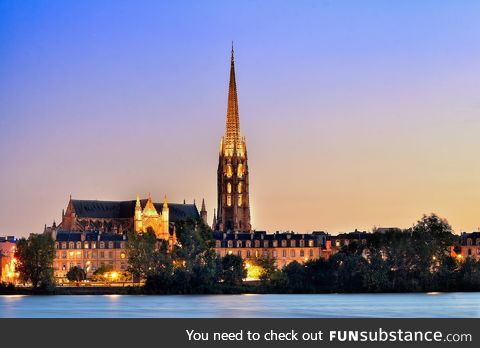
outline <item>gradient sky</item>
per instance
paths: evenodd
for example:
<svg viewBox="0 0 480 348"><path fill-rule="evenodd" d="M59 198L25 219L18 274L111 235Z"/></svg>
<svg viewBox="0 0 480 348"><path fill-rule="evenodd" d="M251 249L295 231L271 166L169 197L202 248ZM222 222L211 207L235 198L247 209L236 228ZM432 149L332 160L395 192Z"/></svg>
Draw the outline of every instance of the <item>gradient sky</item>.
<svg viewBox="0 0 480 348"><path fill-rule="evenodd" d="M219 141L224 131L231 41L235 42L237 82L242 133L246 136L250 170L252 221L255 229L339 232L383 226L409 227L424 213L434 212L448 219L456 231L477 229L480 224L480 137L480 1L217 1L28 1L4 0L0 2L0 235L13 234L19 236L41 231L45 223L58 222L70 196L80 199L126 200L150 193L159 202L166 193L172 202L205 198L211 219L216 198L216 175Z"/></svg>

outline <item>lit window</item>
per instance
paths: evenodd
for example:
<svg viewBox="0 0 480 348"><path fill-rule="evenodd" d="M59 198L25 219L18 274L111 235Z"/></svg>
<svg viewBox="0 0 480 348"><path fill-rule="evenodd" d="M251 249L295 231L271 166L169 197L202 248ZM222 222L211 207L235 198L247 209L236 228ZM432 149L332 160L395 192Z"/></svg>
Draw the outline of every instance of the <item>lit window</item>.
<svg viewBox="0 0 480 348"><path fill-rule="evenodd" d="M239 195L238 198L238 206L241 207L242 205L242 195Z"/></svg>
<svg viewBox="0 0 480 348"><path fill-rule="evenodd" d="M81 249L81 242L77 242L76 245L76 247L77 249Z"/></svg>
<svg viewBox="0 0 480 348"><path fill-rule="evenodd" d="M249 250L247 250L247 258L251 257L251 251Z"/></svg>
<svg viewBox="0 0 480 348"><path fill-rule="evenodd" d="M291 250L290 253L290 255L291 257L295 257L295 250Z"/></svg>
<svg viewBox="0 0 480 348"><path fill-rule="evenodd" d="M251 247L251 241L246 241L246 247L249 248Z"/></svg>
<svg viewBox="0 0 480 348"><path fill-rule="evenodd" d="M126 255L123 251L120 255L121 259L125 259Z"/></svg>
<svg viewBox="0 0 480 348"><path fill-rule="evenodd" d="M114 246L113 242L109 242L108 244L108 248L112 249Z"/></svg>
<svg viewBox="0 0 480 348"><path fill-rule="evenodd" d="M231 201L231 197L229 194L227 197L227 206L229 206L230 207L232 203Z"/></svg>
<svg viewBox="0 0 480 348"><path fill-rule="evenodd" d="M104 242L100 242L100 247L101 249L105 248L105 243Z"/></svg>
<svg viewBox="0 0 480 348"><path fill-rule="evenodd" d="M232 171L232 167L229 163L226 168L226 173L227 177L230 177L228 178L232 177L233 172Z"/></svg>
<svg viewBox="0 0 480 348"><path fill-rule="evenodd" d="M85 242L84 245L84 249L88 249L89 247L89 246L88 242Z"/></svg>
<svg viewBox="0 0 480 348"><path fill-rule="evenodd" d="M229 193L229 195L232 191L232 187L230 182L228 183L227 184L227 193Z"/></svg>
<svg viewBox="0 0 480 348"><path fill-rule="evenodd" d="M242 193L243 189L243 184L241 181L238 185L237 189L238 193Z"/></svg>
<svg viewBox="0 0 480 348"><path fill-rule="evenodd" d="M94 249L96 248L96 243L94 242L92 242L91 248Z"/></svg>
<svg viewBox="0 0 480 348"><path fill-rule="evenodd" d="M243 175L243 166L241 163L238 166L237 171L237 175L240 179Z"/></svg>

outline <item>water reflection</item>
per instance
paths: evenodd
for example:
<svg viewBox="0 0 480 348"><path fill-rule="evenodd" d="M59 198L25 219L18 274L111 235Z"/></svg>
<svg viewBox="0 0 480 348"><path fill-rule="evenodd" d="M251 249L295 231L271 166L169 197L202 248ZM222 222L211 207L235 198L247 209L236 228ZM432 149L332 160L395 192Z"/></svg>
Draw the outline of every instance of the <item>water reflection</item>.
<svg viewBox="0 0 480 348"><path fill-rule="evenodd" d="M248 318L259 317L374 317L480 317L480 293L429 293L425 294L337 294L303 295L196 295L187 296L173 295L166 296L92 295L69 296L0 296L0 317L143 317L244 317Z"/></svg>

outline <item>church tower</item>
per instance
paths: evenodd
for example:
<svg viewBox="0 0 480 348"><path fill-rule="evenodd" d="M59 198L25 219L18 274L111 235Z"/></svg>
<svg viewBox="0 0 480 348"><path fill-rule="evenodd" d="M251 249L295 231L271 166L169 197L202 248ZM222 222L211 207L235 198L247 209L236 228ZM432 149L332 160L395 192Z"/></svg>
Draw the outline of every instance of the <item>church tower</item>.
<svg viewBox="0 0 480 348"><path fill-rule="evenodd" d="M238 105L234 63L234 52L232 44L229 90L228 95L226 126L225 135L221 138L219 157L219 162L217 174L218 209L214 229L226 232L251 232L249 197L249 177L246 146L245 138L241 136L240 129Z"/></svg>

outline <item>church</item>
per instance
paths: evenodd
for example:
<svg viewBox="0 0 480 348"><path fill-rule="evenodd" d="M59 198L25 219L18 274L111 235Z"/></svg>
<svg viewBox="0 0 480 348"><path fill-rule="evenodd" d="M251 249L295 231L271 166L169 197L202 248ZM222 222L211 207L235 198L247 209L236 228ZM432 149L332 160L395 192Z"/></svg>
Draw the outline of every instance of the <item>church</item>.
<svg viewBox="0 0 480 348"><path fill-rule="evenodd" d="M77 266L86 270L88 276L101 266L110 266L116 271L123 271L127 270L126 242L128 232L143 233L151 229L159 239L167 241L171 247L176 243L175 223L187 219L201 219L207 224L207 212L203 200L200 212L194 204L169 203L165 196L162 203L153 202L151 195L141 200L137 194L136 200L118 201L80 200L70 197L65 211L62 211L62 221L44 230L54 237L57 254L54 262L55 276L61 281L71 267ZM250 208L249 171L246 140L241 134L239 108L235 70L234 50L232 46L230 61L230 66L225 133L221 138L218 156L217 181L217 208L214 212L212 227L216 251L219 256L231 254L237 255L246 260L247 267L254 260L260 257L273 259L277 267L282 267L293 261L302 262L323 257L329 257L335 248L325 232L314 232L310 234L298 234L293 232L271 233L252 230Z"/></svg>

